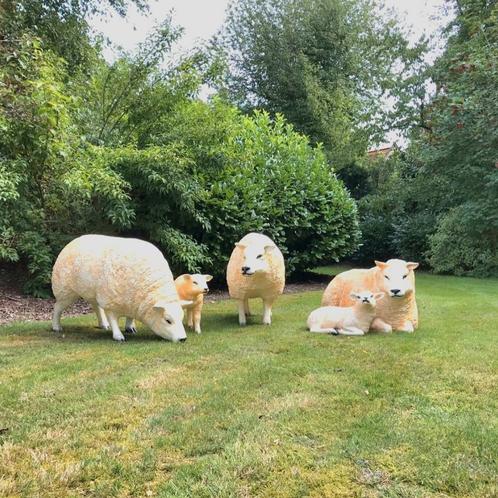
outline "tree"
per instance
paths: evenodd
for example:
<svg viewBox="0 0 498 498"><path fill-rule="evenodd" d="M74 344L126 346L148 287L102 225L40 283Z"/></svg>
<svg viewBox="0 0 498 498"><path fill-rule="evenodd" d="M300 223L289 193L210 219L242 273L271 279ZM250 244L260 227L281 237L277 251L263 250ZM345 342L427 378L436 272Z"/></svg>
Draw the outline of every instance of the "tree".
<svg viewBox="0 0 498 498"><path fill-rule="evenodd" d="M227 51L230 71L227 83L227 91L231 99L244 109L263 108L272 114L281 113L301 132L309 136L313 143L321 142L333 164L340 168L363 154L369 143L380 140L389 125L386 121L387 114L384 109L385 99L390 96L397 97L402 88L400 83L411 74L423 50L423 43L411 50L395 19L385 14L377 15L377 6L369 0L242 0L231 4L219 42Z"/></svg>
<svg viewBox="0 0 498 498"><path fill-rule="evenodd" d="M411 135L412 141L405 155L396 159L396 166L374 192L360 201L360 211L365 241L360 255L371 256L368 250L382 243L384 252L421 260L438 272L480 276L498 275L498 91L498 6L495 1L477 0L459 0L453 2L456 16L446 28L447 48L423 76L430 77L437 90L425 107L422 126L415 122ZM371 230L374 220L381 229ZM381 240L379 235L383 230L385 235ZM420 97L415 93L412 100L416 100Z"/></svg>
<svg viewBox="0 0 498 498"><path fill-rule="evenodd" d="M133 3L141 10L147 10L147 0L142 0L3 0L0 6L0 43L8 43L19 39L25 34L29 34L40 39L42 43L42 48L49 50L67 62L68 73L72 74L82 69L86 69L95 54L95 50L90 40L90 30L87 20L90 15L103 15L112 10L124 16L129 4Z"/></svg>

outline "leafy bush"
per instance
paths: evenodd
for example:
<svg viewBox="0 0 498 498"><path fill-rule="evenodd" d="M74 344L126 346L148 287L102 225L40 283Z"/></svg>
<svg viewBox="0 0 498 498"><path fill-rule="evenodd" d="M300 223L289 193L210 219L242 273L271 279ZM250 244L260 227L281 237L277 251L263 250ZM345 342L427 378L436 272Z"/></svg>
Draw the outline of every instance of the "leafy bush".
<svg viewBox="0 0 498 498"><path fill-rule="evenodd" d="M492 236L492 231L488 231L488 237L484 236L477 220L473 215L473 206L467 204L454 209L440 219L437 230L429 239L430 244L429 261L434 270L439 273L449 273L460 275L485 277L498 275L498 242L496 235Z"/></svg>
<svg viewBox="0 0 498 498"><path fill-rule="evenodd" d="M262 231L274 239L286 254L289 273L311 267L321 261L339 259L353 250L359 236L354 202L330 169L320 148L312 148L305 137L298 134L279 115L274 122L264 112L246 117L222 101L216 100L210 104L199 102L181 103L173 114L165 118L162 127L154 131L154 145L142 150L130 149L115 150L111 153L113 170L120 174L131 186L132 205L136 215L131 232L158 243L178 271L195 271L209 266L209 271L222 276L234 243L249 231Z"/></svg>
<svg viewBox="0 0 498 498"><path fill-rule="evenodd" d="M206 202L206 213L211 230L205 235L217 269L223 268L236 240L249 231L261 231L272 237L281 248L286 258L287 269L289 273L310 268L322 261L337 260L354 251L359 235L355 204L341 183L330 169L321 148L311 148L306 138L298 134L278 115L273 123L266 113L260 112L250 117L238 115L235 123L227 130L228 138L215 153L223 158L224 167L208 187L208 196Z"/></svg>

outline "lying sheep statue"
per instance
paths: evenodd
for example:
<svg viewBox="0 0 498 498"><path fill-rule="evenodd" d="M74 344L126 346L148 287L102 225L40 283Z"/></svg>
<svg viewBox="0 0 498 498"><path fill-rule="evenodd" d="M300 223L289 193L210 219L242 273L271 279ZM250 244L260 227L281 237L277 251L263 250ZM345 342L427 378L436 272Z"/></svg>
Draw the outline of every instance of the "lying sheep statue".
<svg viewBox="0 0 498 498"><path fill-rule="evenodd" d="M263 324L271 325L272 306L278 296L282 294L285 283L285 267L282 253L271 239L263 234L255 233L249 233L236 243L227 267L227 280L230 297L238 300L239 318L239 325L246 325L246 316L250 315L249 304L249 298L262 298L264 305Z"/></svg>
<svg viewBox="0 0 498 498"><path fill-rule="evenodd" d="M186 333L182 322L184 313L181 305L191 303L182 303L179 299L168 263L160 251L150 243L141 240L97 235L84 235L72 241L61 251L54 265L52 276L52 288L56 301L53 314L52 327L54 331L61 331L60 317L63 311L80 297L91 304L98 317L100 327L106 329L111 328L114 340L122 341L126 340L119 328L118 319L122 316L128 317L127 325L133 324L132 319L136 318L143 322L160 337L176 342L186 340Z"/></svg>
<svg viewBox="0 0 498 498"><path fill-rule="evenodd" d="M364 335L370 328L371 324L375 317L377 301L381 300L386 295L382 292L374 294L368 290L359 292L351 292L350 297L354 302L353 306L347 307L327 306L321 307L313 311L309 316L307 321L307 325L310 332L321 333L326 333L346 335Z"/></svg>
<svg viewBox="0 0 498 498"><path fill-rule="evenodd" d="M415 279L414 270L418 267L418 263L408 262L397 259L391 259L386 262L375 261L376 266L370 269L354 269L339 274L329 283L322 297L322 306L349 306L353 303L350 294L353 289L369 289L372 293L385 292L386 296L379 304L376 309L376 317L372 323L371 330L376 330L384 332L392 332L393 329L401 331L412 332L418 327L418 313L415 295Z"/></svg>
<svg viewBox="0 0 498 498"><path fill-rule="evenodd" d="M183 274L175 279L175 285L180 299L184 301L190 301L193 303L185 306L187 323L188 327L193 328L197 334L201 334L201 314L204 301L204 296L209 290L207 282L211 281L213 277L210 275L194 274Z"/></svg>

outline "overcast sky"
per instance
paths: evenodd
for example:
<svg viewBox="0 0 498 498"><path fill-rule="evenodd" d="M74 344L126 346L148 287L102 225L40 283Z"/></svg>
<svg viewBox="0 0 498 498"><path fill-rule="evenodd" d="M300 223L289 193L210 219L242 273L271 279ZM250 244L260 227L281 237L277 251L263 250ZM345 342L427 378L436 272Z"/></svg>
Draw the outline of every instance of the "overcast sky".
<svg viewBox="0 0 498 498"><path fill-rule="evenodd" d="M91 23L95 30L104 34L115 44L127 50L133 50L139 42L143 41L154 25L162 20L173 10L173 21L185 29L184 35L179 44L179 50L187 50L195 47L203 40L209 39L222 25L229 0L150 0L150 13L144 16L138 13L134 7L130 7L128 15L123 19L116 15L106 19L94 19ZM411 27L413 33L412 38L414 40L424 33L429 34L434 33L441 25L440 19L445 0L383 0L386 6L394 9L398 14L401 20ZM112 59L112 50L106 50L106 56Z"/></svg>

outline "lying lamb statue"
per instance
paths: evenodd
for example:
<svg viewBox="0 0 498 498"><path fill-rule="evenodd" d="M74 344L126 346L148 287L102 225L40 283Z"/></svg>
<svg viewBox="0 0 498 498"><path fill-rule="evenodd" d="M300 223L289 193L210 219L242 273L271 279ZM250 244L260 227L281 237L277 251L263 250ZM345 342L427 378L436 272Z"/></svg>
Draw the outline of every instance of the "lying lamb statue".
<svg viewBox="0 0 498 498"><path fill-rule="evenodd" d="M359 292L351 292L350 297L354 302L353 306L348 307L328 306L321 307L313 311L309 316L307 321L307 325L310 332L349 335L364 335L370 328L371 324L375 317L377 301L381 300L386 295L382 292L373 294L372 292L366 290Z"/></svg>

